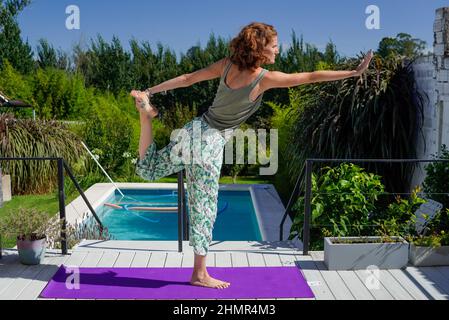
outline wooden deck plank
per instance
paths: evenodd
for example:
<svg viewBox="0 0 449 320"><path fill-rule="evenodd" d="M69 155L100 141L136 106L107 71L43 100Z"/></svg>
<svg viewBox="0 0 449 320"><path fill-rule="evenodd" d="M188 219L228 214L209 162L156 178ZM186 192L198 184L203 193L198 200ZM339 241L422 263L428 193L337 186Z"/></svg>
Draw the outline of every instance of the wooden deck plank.
<svg viewBox="0 0 449 320"><path fill-rule="evenodd" d="M370 292L376 300L394 300L394 297L390 293L384 286L377 276L371 271L365 270L354 270L355 274L359 277L360 281L370 290Z"/></svg>
<svg viewBox="0 0 449 320"><path fill-rule="evenodd" d="M66 261L65 264L69 267L78 267L82 264L83 260L87 257L88 253L87 251L80 252L78 251L74 251Z"/></svg>
<svg viewBox="0 0 449 320"><path fill-rule="evenodd" d="M168 254L167 252L167 257L165 265L165 267L181 267L182 263L183 255L182 253L174 252L169 252Z"/></svg>
<svg viewBox="0 0 449 320"><path fill-rule="evenodd" d="M18 277L29 267L24 265L17 261L18 257L12 257L11 260L14 259L14 263L10 260L11 264L1 266L0 271L0 296L15 280Z"/></svg>
<svg viewBox="0 0 449 320"><path fill-rule="evenodd" d="M414 300L413 298L402 286L388 271L389 270L379 270L379 279L383 285L396 300Z"/></svg>
<svg viewBox="0 0 449 320"><path fill-rule="evenodd" d="M326 282L329 288L337 300L354 300L355 298L347 287L343 280L338 273L339 272L327 270L323 260L323 256L322 252L310 252L310 255L315 263L322 276Z"/></svg>
<svg viewBox="0 0 449 320"><path fill-rule="evenodd" d="M206 267L215 267L216 265L216 254L214 252L210 252L207 254L206 261Z"/></svg>
<svg viewBox="0 0 449 320"><path fill-rule="evenodd" d="M279 254L275 253L264 253L263 256L265 263L267 267L275 267L282 266L282 263L279 257Z"/></svg>
<svg viewBox="0 0 449 320"><path fill-rule="evenodd" d="M343 271L338 271L338 273L352 294L355 298L357 300L373 300L375 299L373 295L372 295L370 291L360 279L354 271L353 271L341 270Z"/></svg>
<svg viewBox="0 0 449 320"><path fill-rule="evenodd" d="M0 300L13 300L17 298L22 292L32 281L32 280L36 278L40 272L45 269L46 265L50 262L50 258L46 256L43 261L42 264L29 266L23 270L18 277L14 278L12 282L10 282L8 288L7 286L1 294L0 292Z"/></svg>
<svg viewBox="0 0 449 320"><path fill-rule="evenodd" d="M308 283L314 294L317 300L335 300L335 297L322 276L311 256L296 255L295 258L296 259L295 263L300 269L304 277Z"/></svg>
<svg viewBox="0 0 449 320"><path fill-rule="evenodd" d="M103 255L103 252L99 251L93 251L88 253L86 257L81 264L80 267L91 267L89 268L95 267L97 266Z"/></svg>
<svg viewBox="0 0 449 320"><path fill-rule="evenodd" d="M231 253L229 252L218 252L216 253L215 254L215 266L218 267L232 267Z"/></svg>
<svg viewBox="0 0 449 320"><path fill-rule="evenodd" d="M150 257L151 253L150 252L140 251L136 251L133 259L131 265L131 267L140 268L147 267Z"/></svg>
<svg viewBox="0 0 449 320"><path fill-rule="evenodd" d="M119 255L119 252L105 251L102 256L97 265L97 267L101 268L103 267L104 268L113 267Z"/></svg>
<svg viewBox="0 0 449 320"><path fill-rule="evenodd" d="M449 266L438 266L436 267L435 268L447 279L449 279Z"/></svg>
<svg viewBox="0 0 449 320"><path fill-rule="evenodd" d="M424 288L422 288L420 284L413 278L412 278L404 273L404 270L398 269L391 269L393 270L389 270L390 274L402 285L415 300L427 300L432 299L432 296L428 294Z"/></svg>
<svg viewBox="0 0 449 320"><path fill-rule="evenodd" d="M263 255L262 253L248 252L247 254L249 266L254 267L262 266L262 267L266 266Z"/></svg>
<svg viewBox="0 0 449 320"><path fill-rule="evenodd" d="M232 252L231 255L231 262L233 267L248 267L249 265L247 254L244 252Z"/></svg>
<svg viewBox="0 0 449 320"><path fill-rule="evenodd" d="M126 268L130 267L133 261L135 254L135 252L127 251L121 251L116 261L115 262L114 267L125 268Z"/></svg>
<svg viewBox="0 0 449 320"><path fill-rule="evenodd" d="M420 267L419 269L423 272L428 279L436 284L440 290L442 295L445 296L445 299L449 299L449 279L448 279L440 272L434 267Z"/></svg>
<svg viewBox="0 0 449 320"><path fill-rule="evenodd" d="M148 267L164 267L167 255L167 253L165 252L152 252L149 262L147 266Z"/></svg>
<svg viewBox="0 0 449 320"><path fill-rule="evenodd" d="M194 254L192 250L188 250L190 251L183 252L183 255L181 267L193 268L194 264Z"/></svg>
<svg viewBox="0 0 449 320"><path fill-rule="evenodd" d="M52 257L47 263L45 267L29 284L17 297L18 300L33 300L37 299L42 291L57 271L62 264L64 264L67 259L69 259L69 255L59 255L61 256Z"/></svg>
<svg viewBox="0 0 449 320"><path fill-rule="evenodd" d="M408 266L404 272L408 276L414 279L433 299L438 300L447 300L447 295L444 294L441 288L438 287L438 285L428 278L426 274L422 270L422 268Z"/></svg>

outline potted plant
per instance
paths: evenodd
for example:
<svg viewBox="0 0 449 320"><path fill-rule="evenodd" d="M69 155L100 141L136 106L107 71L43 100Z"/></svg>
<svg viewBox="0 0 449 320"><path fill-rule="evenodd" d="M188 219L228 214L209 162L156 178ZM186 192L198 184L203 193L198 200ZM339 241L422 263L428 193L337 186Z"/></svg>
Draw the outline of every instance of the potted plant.
<svg viewBox="0 0 449 320"><path fill-rule="evenodd" d="M396 202L390 204L385 212L379 214L373 220L374 225L378 227L375 232L375 236L343 237L326 237L324 241L324 261L329 270L344 270L365 269L370 266L375 266L380 269L398 269L406 267L409 257L409 244L405 238L415 232L415 211L425 200L417 196L421 187L416 187L413 191L409 199L403 199L399 196L396 197Z"/></svg>
<svg viewBox="0 0 449 320"><path fill-rule="evenodd" d="M440 211L427 225L423 234L418 236L411 236L407 239L410 243L410 250L409 254L410 262L415 266L423 267L424 266L434 266L449 265L449 232L443 228L442 220L446 220L449 215L449 209L446 209L444 214Z"/></svg>
<svg viewBox="0 0 449 320"><path fill-rule="evenodd" d="M39 211L33 208L20 208L15 212L10 214L0 222L0 233L5 237L16 237L17 241L17 247L21 263L28 265L33 265L40 264L45 256L47 245L47 236L50 234L57 234L60 230L61 225L58 221L51 217L48 213Z"/></svg>
<svg viewBox="0 0 449 320"><path fill-rule="evenodd" d="M338 237L324 237L324 262L329 270L350 270L365 269L370 266L375 266L380 269L399 269L405 267L408 262L408 256L409 244L402 236L384 236L379 236Z"/></svg>

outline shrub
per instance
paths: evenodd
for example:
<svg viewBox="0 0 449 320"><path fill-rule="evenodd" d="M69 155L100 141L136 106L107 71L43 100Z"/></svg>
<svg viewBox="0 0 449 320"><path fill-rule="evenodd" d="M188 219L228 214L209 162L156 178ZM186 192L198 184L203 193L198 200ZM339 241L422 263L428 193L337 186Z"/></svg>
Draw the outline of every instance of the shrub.
<svg viewBox="0 0 449 320"><path fill-rule="evenodd" d="M312 188L311 215L311 247L321 247L323 236L354 236L363 235L372 223L371 217L375 207L375 202L380 194L384 191L384 187L381 182L380 177L371 173L364 173L364 169L352 164L343 163L335 168L327 167L321 168L322 174L318 177L314 172L312 175ZM294 206L295 216L289 239L292 239L297 236L301 237L303 232L304 214L304 197L300 197Z"/></svg>
<svg viewBox="0 0 449 320"><path fill-rule="evenodd" d="M436 201L440 202L443 206L443 208L449 209L449 181L448 177L449 173L449 162L435 162L425 165L426 177L423 183L423 189L427 197ZM436 154L432 155L432 159L444 159L449 160L449 151L446 145L442 145L442 148L440 156ZM444 230L449 230L449 219L445 217L441 222L441 228Z"/></svg>

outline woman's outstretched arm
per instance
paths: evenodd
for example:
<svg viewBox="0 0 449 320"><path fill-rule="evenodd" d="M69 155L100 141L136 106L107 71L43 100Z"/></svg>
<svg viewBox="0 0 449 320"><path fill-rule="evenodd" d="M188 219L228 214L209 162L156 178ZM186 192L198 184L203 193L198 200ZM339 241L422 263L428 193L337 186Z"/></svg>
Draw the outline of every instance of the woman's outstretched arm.
<svg viewBox="0 0 449 320"><path fill-rule="evenodd" d="M205 68L199 70L192 73L182 75L172 79L166 81L162 83L147 89L151 94L167 91L182 87L188 87L198 82L215 79L220 77L223 67L225 59L221 59Z"/></svg>
<svg viewBox="0 0 449 320"><path fill-rule="evenodd" d="M311 83L331 81L346 79L346 78L359 76L365 72L368 67L373 55L372 51L370 50L360 64L355 70L341 71L335 71L327 70L310 72L306 72L289 74L276 71L268 72L265 77L264 86L264 90L275 88L281 88L298 86L298 85Z"/></svg>

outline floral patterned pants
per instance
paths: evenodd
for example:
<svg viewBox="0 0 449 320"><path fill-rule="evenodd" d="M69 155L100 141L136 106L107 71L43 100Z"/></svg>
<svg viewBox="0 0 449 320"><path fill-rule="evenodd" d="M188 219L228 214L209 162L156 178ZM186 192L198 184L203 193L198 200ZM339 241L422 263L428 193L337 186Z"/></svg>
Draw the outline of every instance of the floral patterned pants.
<svg viewBox="0 0 449 320"><path fill-rule="evenodd" d="M217 213L218 194L220 173L223 160L223 149L227 141L224 136L216 130L212 130L206 122L197 117L182 128L175 136L168 145L157 151L154 141L148 148L143 159L138 161L136 165L136 173L145 180L153 181L186 169L186 181L190 224L189 229L189 244L193 247L194 253L203 256L207 255L212 237L213 228Z"/></svg>

